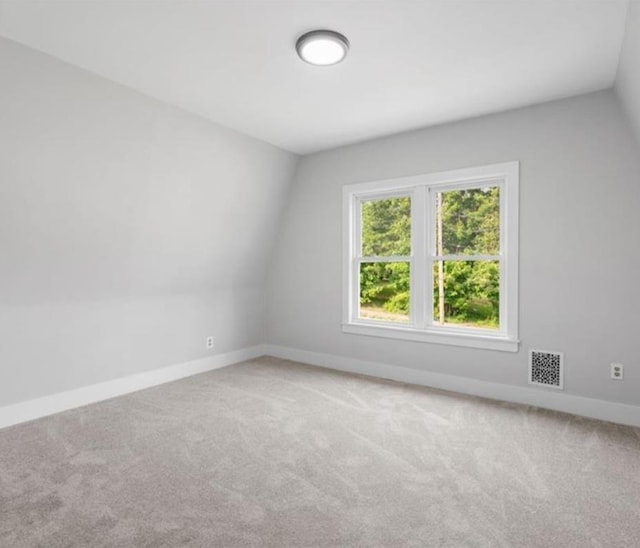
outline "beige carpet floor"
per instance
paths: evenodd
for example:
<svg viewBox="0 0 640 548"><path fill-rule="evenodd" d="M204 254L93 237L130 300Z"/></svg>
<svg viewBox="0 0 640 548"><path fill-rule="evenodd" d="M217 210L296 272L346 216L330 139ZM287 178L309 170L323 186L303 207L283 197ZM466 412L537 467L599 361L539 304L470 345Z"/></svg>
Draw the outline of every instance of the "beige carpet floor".
<svg viewBox="0 0 640 548"><path fill-rule="evenodd" d="M333 546L398 547L402 546L503 547L640 547L640 430L558 413L335 372L271 358L262 358L0 431L0 547L255 546L292 547Z"/></svg>

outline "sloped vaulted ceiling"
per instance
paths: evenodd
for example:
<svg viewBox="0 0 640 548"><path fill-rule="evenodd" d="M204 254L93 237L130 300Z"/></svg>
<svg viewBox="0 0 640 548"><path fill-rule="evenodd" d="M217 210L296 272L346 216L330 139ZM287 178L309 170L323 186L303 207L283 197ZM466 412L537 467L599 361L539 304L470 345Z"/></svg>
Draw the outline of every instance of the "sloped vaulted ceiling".
<svg viewBox="0 0 640 548"><path fill-rule="evenodd" d="M415 0L374 1L366 0L191 1L159 0L120 2L109 0L77 1L0 0L0 34L163 100L286 149L304 153L387 134L513 108L611 87L614 81L624 29L626 0L503 1ZM345 63L329 68L308 66L295 56L294 41L301 33L322 26L346 33L353 47Z"/></svg>

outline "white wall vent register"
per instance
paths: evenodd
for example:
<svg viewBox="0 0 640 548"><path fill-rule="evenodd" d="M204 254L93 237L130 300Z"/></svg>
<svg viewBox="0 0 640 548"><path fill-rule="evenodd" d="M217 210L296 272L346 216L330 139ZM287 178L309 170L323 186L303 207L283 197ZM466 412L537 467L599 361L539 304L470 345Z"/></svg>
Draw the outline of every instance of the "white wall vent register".
<svg viewBox="0 0 640 548"><path fill-rule="evenodd" d="M531 350L529 356L529 383L559 389L563 389L563 354L559 352L553 352L537 350Z"/></svg>

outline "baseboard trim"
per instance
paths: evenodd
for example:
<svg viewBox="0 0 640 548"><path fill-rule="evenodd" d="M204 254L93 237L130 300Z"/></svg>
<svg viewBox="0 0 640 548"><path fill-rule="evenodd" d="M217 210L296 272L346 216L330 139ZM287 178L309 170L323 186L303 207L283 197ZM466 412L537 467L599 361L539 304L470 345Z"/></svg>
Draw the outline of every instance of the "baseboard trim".
<svg viewBox="0 0 640 548"><path fill-rule="evenodd" d="M488 382L450 375L436 373L381 363L275 345L265 345L264 352L270 356L337 370L361 374L467 394L565 412L581 416L633 426L640 427L640 406L630 405L568 394Z"/></svg>
<svg viewBox="0 0 640 548"><path fill-rule="evenodd" d="M6 406L0 408L0 428L3 428L112 398L198 374L217 369L243 361L256 358L265 354L264 344L242 349L161 368L63 392Z"/></svg>
<svg viewBox="0 0 640 548"><path fill-rule="evenodd" d="M539 407L632 426L640 427L640 406L636 406L573 395L488 382L387 364L275 345L258 345L251 347L170 366L10 405L0 408L0 429L71 409L109 399L266 355L322 367L484 397Z"/></svg>

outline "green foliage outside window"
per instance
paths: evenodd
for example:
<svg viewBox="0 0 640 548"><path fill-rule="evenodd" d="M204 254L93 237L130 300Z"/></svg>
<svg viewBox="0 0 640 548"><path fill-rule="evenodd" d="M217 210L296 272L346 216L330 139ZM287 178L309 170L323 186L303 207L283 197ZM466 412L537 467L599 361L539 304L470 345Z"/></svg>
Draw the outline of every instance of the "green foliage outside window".
<svg viewBox="0 0 640 548"><path fill-rule="evenodd" d="M401 197L387 199L362 202L362 253L364 257L377 256L407 256L411 254L411 217L410 212L411 202L409 197Z"/></svg>
<svg viewBox="0 0 640 548"><path fill-rule="evenodd" d="M439 265L434 263L434 318L445 323L465 324L485 328L497 328L499 320L499 262L490 260L444 260L442 271L444 306L439 307ZM455 190L439 193L438 205L442 219L441 242L435 242L443 255L497 255L499 251L499 187L491 187L484 189ZM408 256L411 252L411 204L409 196L362 202L362 256ZM407 262L381 263L362 263L360 274L360 301L362 317L376 317L375 312L388 314L383 318L393 321L407 321L409 310L410 268ZM439 234L434 230L436 239Z"/></svg>
<svg viewBox="0 0 640 548"><path fill-rule="evenodd" d="M363 202L362 207L362 256L388 257L393 256L409 256L411 252L411 221L410 210L411 204L409 196L389 199ZM407 262L380 262L376 263L362 263L360 274L360 305L369 311L368 317L382 319L390 319L396 321L407 321L409 309L410 269ZM381 317L378 311L384 311L390 314Z"/></svg>

